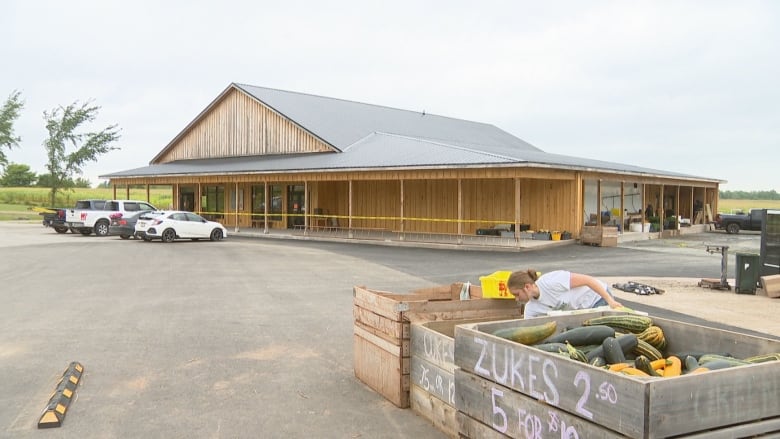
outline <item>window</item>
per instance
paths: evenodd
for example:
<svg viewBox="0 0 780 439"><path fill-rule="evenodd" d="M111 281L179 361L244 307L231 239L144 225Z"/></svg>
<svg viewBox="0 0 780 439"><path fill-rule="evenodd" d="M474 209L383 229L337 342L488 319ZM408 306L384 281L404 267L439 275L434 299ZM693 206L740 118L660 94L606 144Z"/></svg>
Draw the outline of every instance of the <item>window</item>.
<svg viewBox="0 0 780 439"><path fill-rule="evenodd" d="M269 214L276 214L269 219L275 221L281 221L282 219L281 215L283 211L282 210L282 203L283 185L272 185L269 187L269 191L271 203L269 207Z"/></svg>
<svg viewBox="0 0 780 439"><path fill-rule="evenodd" d="M223 186L206 186L202 196L201 205L204 213L215 218L220 218L222 213L224 213L225 201L225 191Z"/></svg>

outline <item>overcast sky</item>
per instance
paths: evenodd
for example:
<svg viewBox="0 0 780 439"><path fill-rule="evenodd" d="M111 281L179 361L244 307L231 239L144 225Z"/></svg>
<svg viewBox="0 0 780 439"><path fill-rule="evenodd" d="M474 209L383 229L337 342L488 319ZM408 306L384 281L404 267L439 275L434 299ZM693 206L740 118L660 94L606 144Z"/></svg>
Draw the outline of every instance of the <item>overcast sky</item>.
<svg viewBox="0 0 780 439"><path fill-rule="evenodd" d="M87 129L98 130L116 122L121 128L120 150L110 152L86 167L84 176L97 185L100 175L144 166L232 82L236 82L376 104L493 124L549 153L605 160L726 180L723 190L780 190L778 175L780 136L780 1L486 1L235 1L68 1L4 0L0 8L0 101L17 89L26 103L14 131L23 138L20 147L6 152L10 162L28 164L37 174L46 172L44 111L90 99L101 108L98 120Z"/></svg>

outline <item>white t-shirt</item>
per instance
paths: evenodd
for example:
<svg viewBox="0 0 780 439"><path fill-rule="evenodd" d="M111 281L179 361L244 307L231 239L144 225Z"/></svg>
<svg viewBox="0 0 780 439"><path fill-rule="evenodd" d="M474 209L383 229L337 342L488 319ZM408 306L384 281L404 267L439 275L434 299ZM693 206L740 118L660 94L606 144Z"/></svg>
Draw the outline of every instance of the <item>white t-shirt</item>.
<svg viewBox="0 0 780 439"><path fill-rule="evenodd" d="M524 318L530 318L544 315L553 310L572 310L592 308L601 296L589 287L585 286L570 288L571 272L562 270L547 272L539 277L535 283L539 289L540 299L532 299L524 306Z"/></svg>

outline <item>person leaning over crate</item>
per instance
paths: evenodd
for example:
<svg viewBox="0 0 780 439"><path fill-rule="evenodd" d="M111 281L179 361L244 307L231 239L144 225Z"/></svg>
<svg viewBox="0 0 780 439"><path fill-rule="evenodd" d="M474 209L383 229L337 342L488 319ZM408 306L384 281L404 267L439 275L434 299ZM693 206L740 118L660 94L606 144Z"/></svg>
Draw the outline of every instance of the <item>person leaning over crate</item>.
<svg viewBox="0 0 780 439"><path fill-rule="evenodd" d="M619 308L623 305L616 301L607 284L591 276L562 270L552 271L541 275L535 270L530 269L526 271L514 271L507 280L507 288L519 303L525 304L524 313L524 318L530 318L545 315L552 310L574 310L592 308L608 305L612 308Z"/></svg>

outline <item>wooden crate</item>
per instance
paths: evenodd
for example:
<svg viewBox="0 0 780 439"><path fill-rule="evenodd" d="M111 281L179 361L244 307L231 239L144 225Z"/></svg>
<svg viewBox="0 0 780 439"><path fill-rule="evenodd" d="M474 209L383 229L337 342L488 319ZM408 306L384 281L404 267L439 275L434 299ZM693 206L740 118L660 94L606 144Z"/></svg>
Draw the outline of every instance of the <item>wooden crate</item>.
<svg viewBox="0 0 780 439"><path fill-rule="evenodd" d="M773 298L780 297L780 275L769 275L760 277L760 281L762 289L764 290L768 297Z"/></svg>
<svg viewBox="0 0 780 439"><path fill-rule="evenodd" d="M594 245L604 247L613 247L617 246L618 232L617 227L611 226L583 226L580 238L581 243L585 245Z"/></svg>
<svg viewBox="0 0 780 439"><path fill-rule="evenodd" d="M470 288L471 300L460 300L461 283L423 289L404 294L373 290L360 286L353 287L353 313L354 317L353 362L356 377L399 407L406 408L410 406L411 339L410 322L422 322L471 319L479 318L497 320L519 317L520 309L514 300L496 299L483 299L479 297L480 288L474 287Z"/></svg>
<svg viewBox="0 0 780 439"><path fill-rule="evenodd" d="M457 410L455 406L455 394L457 390L455 385L454 342L454 329L456 325L497 320L496 319L475 319L428 322L424 323L419 322L411 325L411 374L410 401L411 409L431 422L441 431L454 438L458 437ZM512 312L506 317L511 318L516 317L516 313Z"/></svg>
<svg viewBox="0 0 780 439"><path fill-rule="evenodd" d="M595 312L584 314L510 321L458 325L455 329L455 365L460 368L455 375L459 427L461 436L474 437L471 432L485 427L510 437L609 437L632 438L695 437L720 438L747 437L766 435L776 436L780 431L780 362L768 362L664 379L646 380L614 373L490 335L497 328L536 325L552 319L557 320L559 329L577 326L585 319L612 312ZM666 352L698 351L727 352L738 357L780 352L780 341L653 317L655 323L663 329L669 344Z"/></svg>

